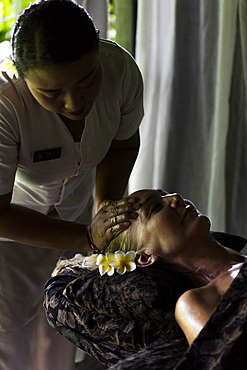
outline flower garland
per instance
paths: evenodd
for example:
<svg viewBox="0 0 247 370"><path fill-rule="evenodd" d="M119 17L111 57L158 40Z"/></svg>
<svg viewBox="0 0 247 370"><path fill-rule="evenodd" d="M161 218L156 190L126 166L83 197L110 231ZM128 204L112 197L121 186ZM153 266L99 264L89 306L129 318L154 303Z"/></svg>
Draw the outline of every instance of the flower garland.
<svg viewBox="0 0 247 370"><path fill-rule="evenodd" d="M99 271L101 276L102 276L106 273L109 277L113 275L115 270L116 270L118 274L123 274L127 271L128 272L134 271L136 269L136 265L134 261L135 259L136 254L134 251L130 251L126 253L125 253L121 251L118 251L114 253L107 252L106 255L100 254L97 257L96 265L99 266Z"/></svg>
<svg viewBox="0 0 247 370"><path fill-rule="evenodd" d="M15 77L17 78L19 77L14 61L10 58L6 58L1 62L0 67L0 71L6 72L6 73L12 80L14 76Z"/></svg>

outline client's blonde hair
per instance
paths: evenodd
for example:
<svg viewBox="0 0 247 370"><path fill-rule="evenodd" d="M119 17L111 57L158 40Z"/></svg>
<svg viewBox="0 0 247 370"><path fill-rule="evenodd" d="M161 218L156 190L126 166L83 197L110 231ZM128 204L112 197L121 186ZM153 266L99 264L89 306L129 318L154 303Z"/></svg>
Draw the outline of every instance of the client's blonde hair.
<svg viewBox="0 0 247 370"><path fill-rule="evenodd" d="M98 254L93 254L89 256L84 256L81 254L77 254L71 259L60 258L56 265L56 266L51 276L55 276L61 273L65 270L68 269L72 270L79 267L88 270L93 270L99 267L96 264ZM113 253L117 251L122 251L126 253L131 250L136 252L139 248L137 243L131 237L129 230L127 229L119 234L112 240L104 251L104 254L108 252Z"/></svg>

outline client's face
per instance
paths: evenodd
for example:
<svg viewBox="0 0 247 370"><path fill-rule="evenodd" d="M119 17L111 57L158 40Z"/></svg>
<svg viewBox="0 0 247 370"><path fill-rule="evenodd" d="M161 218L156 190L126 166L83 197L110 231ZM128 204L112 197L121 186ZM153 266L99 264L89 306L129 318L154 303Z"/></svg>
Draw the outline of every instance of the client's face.
<svg viewBox="0 0 247 370"><path fill-rule="evenodd" d="M175 256L180 254L197 243L199 239L209 233L210 223L209 219L198 211L193 203L183 198L178 193L170 194L161 190L144 190L133 193L131 196L136 198L141 205L137 219L133 221L130 227L130 231L133 238L138 241L139 245L144 246L148 248L148 252L156 254L162 257Z"/></svg>

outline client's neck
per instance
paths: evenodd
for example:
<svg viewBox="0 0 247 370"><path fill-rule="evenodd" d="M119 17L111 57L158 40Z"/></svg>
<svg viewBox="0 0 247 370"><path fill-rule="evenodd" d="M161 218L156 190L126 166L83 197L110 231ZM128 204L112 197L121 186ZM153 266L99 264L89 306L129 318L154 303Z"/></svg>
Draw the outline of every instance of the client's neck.
<svg viewBox="0 0 247 370"><path fill-rule="evenodd" d="M225 247L220 244L211 237L208 243L201 248L198 252L197 258L190 260L191 264L190 269L186 274L190 279L195 286L201 286L209 283L216 278L227 271L233 268L233 266L242 262L247 258L235 250L233 250Z"/></svg>
<svg viewBox="0 0 247 370"><path fill-rule="evenodd" d="M192 246L184 251L184 253L165 261L166 266L180 272L189 278L195 287L206 285L217 277L230 269L235 265L244 261L247 258L240 253L225 247L220 244L213 238L209 234L209 237L202 240L197 244Z"/></svg>

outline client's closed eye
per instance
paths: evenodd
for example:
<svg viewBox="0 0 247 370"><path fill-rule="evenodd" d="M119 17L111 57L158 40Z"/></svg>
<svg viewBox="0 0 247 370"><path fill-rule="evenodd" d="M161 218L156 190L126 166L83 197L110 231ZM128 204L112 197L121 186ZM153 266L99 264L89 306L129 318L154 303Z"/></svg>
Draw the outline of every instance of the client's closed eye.
<svg viewBox="0 0 247 370"><path fill-rule="evenodd" d="M157 189L158 192L160 192L162 197L167 195L170 194L166 191L162 189Z"/></svg>
<svg viewBox="0 0 247 370"><path fill-rule="evenodd" d="M151 206L150 207L149 217L150 217L155 214L159 212L163 207L164 206L160 203L157 203Z"/></svg>

